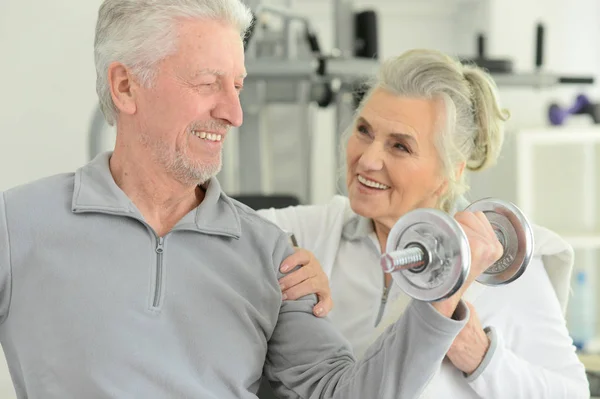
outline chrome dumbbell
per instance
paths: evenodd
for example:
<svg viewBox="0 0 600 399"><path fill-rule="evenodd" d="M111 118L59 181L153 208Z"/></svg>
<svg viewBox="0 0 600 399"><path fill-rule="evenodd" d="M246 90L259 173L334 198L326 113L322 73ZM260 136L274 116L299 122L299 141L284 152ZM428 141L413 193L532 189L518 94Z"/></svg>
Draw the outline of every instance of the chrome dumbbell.
<svg viewBox="0 0 600 399"><path fill-rule="evenodd" d="M389 234L386 246L386 253L381 256L381 266L384 271L391 274L395 282L410 296L416 299L429 302L441 300L450 297L461 287L469 273L471 260L468 240L463 230L453 217L441 211L433 209L417 209L406 214L396 222ZM531 226L524 214L512 203L495 199L483 199L473 203L465 209L469 211L482 211L492 226L504 250L502 257L476 279L480 283L493 286L510 283L522 275L529 263L533 252L533 235Z"/></svg>

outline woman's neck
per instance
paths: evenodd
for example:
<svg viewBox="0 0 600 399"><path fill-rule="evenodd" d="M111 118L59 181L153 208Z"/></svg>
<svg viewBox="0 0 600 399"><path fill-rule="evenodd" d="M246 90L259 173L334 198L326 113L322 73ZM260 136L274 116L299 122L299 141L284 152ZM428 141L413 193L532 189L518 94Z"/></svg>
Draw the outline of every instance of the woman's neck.
<svg viewBox="0 0 600 399"><path fill-rule="evenodd" d="M376 236L379 243L381 255L386 252L387 241L390 231L386 226L375 221L373 221L373 224ZM391 274L385 272L384 276L385 286L387 289L390 285L392 280Z"/></svg>
<svg viewBox="0 0 600 399"><path fill-rule="evenodd" d="M388 237L391 229L382 224L374 220L373 221L373 225L376 236L380 246L380 250L382 254L386 252L387 240Z"/></svg>

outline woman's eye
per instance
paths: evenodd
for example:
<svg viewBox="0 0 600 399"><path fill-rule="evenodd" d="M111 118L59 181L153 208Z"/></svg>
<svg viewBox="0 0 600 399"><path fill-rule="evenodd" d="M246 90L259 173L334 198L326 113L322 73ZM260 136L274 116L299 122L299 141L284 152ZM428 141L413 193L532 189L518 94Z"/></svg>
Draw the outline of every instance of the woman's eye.
<svg viewBox="0 0 600 399"><path fill-rule="evenodd" d="M393 145L394 148L404 152L410 153L410 150L405 145L400 143L397 143Z"/></svg>
<svg viewBox="0 0 600 399"><path fill-rule="evenodd" d="M362 134L369 134L369 132L366 126L362 125L360 125L357 127L357 131Z"/></svg>

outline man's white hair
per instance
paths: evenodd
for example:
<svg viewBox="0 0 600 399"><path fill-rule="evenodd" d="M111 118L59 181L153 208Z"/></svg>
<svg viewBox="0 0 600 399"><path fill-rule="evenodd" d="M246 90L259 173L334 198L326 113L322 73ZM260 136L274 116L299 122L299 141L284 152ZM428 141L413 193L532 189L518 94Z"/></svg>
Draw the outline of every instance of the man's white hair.
<svg viewBox="0 0 600 399"><path fill-rule="evenodd" d="M97 80L96 87L101 109L109 125L114 125L118 112L112 98L108 80L108 67L113 62L119 62L131 69L142 85L150 87L155 76L156 64L176 51L176 24L178 19L184 18L225 21L238 29L241 37L244 38L252 21L252 14L249 8L239 0L105 0L99 10L95 36L94 51Z"/></svg>

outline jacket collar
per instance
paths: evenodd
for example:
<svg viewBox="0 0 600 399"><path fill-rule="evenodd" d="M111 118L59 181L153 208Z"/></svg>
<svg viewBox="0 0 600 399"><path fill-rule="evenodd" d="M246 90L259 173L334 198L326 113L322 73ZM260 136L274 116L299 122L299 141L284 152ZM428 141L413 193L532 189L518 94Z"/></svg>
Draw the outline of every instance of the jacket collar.
<svg viewBox="0 0 600 399"><path fill-rule="evenodd" d="M99 155L90 162L77 170L75 174L74 190L72 200L72 212L77 213L95 212L132 217L144 222L143 217L135 205L117 185L114 180L109 168L109 162L112 152L106 152ZM178 222L174 229L185 229L215 235L221 235L237 238L241 237L241 225L239 215L233 201L223 192L217 179L213 177L208 181L205 197L201 204L186 215Z"/></svg>

